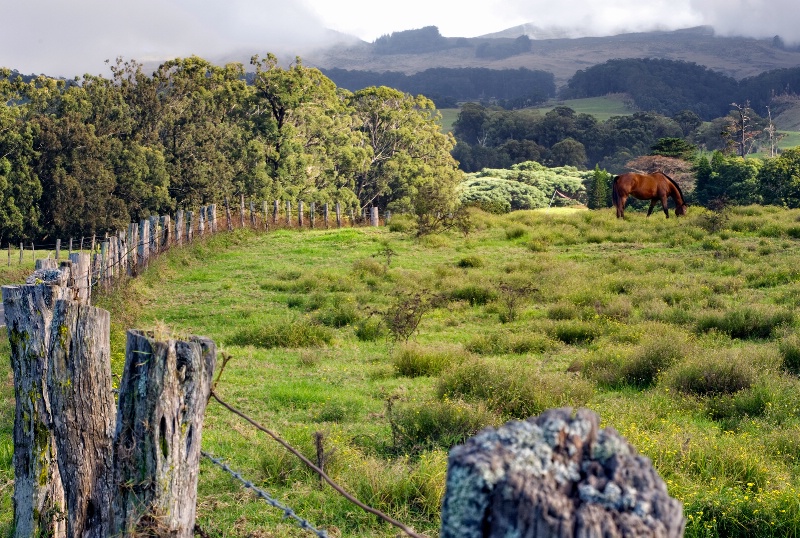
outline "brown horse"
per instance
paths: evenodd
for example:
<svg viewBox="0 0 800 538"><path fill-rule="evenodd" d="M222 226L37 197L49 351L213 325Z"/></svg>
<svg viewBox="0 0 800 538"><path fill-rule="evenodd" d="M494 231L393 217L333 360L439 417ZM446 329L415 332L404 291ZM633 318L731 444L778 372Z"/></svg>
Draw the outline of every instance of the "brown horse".
<svg viewBox="0 0 800 538"><path fill-rule="evenodd" d="M651 201L647 216L650 216L656 203L660 200L665 216L669 218L667 199L671 196L675 202L675 216L685 215L687 206L684 201L681 189L673 179L661 172L649 174L628 173L613 177L612 197L618 218L624 217L624 209L628 196L632 196L637 199Z"/></svg>

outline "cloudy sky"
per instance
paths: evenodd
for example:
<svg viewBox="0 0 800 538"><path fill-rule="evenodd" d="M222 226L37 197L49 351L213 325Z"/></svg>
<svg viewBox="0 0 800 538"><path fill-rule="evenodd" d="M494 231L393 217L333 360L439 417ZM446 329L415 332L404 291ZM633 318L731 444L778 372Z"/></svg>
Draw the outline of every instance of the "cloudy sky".
<svg viewBox="0 0 800 538"><path fill-rule="evenodd" d="M262 54L283 47L315 46L323 41L326 27L370 41L391 32L434 25L447 37L473 37L525 23L576 30L576 35L609 35L628 31L667 30L702 25L712 25L718 34L760 37L782 36L787 43L800 43L800 11L796 0L567 0L555 3L551 0L404 0L400 3L371 0L0 0L0 67L14 68L24 73L44 73L55 76L68 76L105 73L105 60L119 57L147 61L197 54L207 58L233 53Z"/></svg>

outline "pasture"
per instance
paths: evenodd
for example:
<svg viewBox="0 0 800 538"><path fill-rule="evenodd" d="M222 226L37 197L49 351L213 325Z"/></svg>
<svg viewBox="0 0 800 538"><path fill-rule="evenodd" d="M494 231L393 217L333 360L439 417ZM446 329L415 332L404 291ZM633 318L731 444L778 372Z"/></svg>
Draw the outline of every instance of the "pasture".
<svg viewBox="0 0 800 538"><path fill-rule="evenodd" d="M328 473L359 499L430 536L436 536L448 447L483 427L564 405L590 407L653 461L674 496L684 501L688 536L795 536L800 528L800 379L800 318L800 211L750 206L715 214L692 206L684 219L629 210L623 221L613 211L520 211L501 216L473 212L474 231L413 239L400 219L384 228L224 233L166 253L136 280L94 302L112 312L112 367L121 372L125 327L156 329L163 334L211 336L229 358L216 390L222 398L290 441L314 461L314 433L322 433ZM273 441L212 401L207 410L202 446L332 536L389 538L398 532L343 500ZM210 537L290 537L310 535L204 460L201 466L198 523ZM11 525L13 384L7 359L0 366L0 535L9 535ZM403 312L420 314L417 330ZM0 274L13 283L18 272ZM9 356L5 333L1 350Z"/></svg>

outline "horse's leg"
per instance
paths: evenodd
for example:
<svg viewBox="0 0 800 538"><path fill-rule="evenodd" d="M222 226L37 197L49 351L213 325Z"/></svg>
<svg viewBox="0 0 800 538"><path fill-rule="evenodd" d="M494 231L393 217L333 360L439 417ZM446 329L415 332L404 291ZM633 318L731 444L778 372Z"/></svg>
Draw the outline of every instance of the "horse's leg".
<svg viewBox="0 0 800 538"><path fill-rule="evenodd" d="M627 199L627 196L619 196L618 198L617 213L617 217L620 218L624 218L624 210Z"/></svg>
<svg viewBox="0 0 800 538"><path fill-rule="evenodd" d="M657 200L653 199L655 200L651 200L650 206L648 212L647 211L647 216L648 218L651 214L657 202Z"/></svg>
<svg viewBox="0 0 800 538"><path fill-rule="evenodd" d="M667 197L665 194L661 199L662 207L664 212L666 216L666 218L669 218L668 204Z"/></svg>

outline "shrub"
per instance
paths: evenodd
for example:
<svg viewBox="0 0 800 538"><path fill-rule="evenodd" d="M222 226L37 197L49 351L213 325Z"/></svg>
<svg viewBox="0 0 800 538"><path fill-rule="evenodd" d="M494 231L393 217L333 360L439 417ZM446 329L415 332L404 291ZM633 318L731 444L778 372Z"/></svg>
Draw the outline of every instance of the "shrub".
<svg viewBox="0 0 800 538"><path fill-rule="evenodd" d="M374 258L362 258L353 262L353 270L356 274L361 275L384 276L387 270L387 266L381 263Z"/></svg>
<svg viewBox="0 0 800 538"><path fill-rule="evenodd" d="M566 320L578 318L580 314L579 310L573 303L559 303L550 306L547 311L547 318L554 320Z"/></svg>
<svg viewBox="0 0 800 538"><path fill-rule="evenodd" d="M668 383L671 387L680 392L697 396L711 396L729 394L751 387L756 379L755 368L739 354L732 351L725 351L707 354L688 360L677 366L667 374L669 378Z"/></svg>
<svg viewBox="0 0 800 538"><path fill-rule="evenodd" d="M333 305L322 310L316 315L316 319L322 324L329 327L338 328L344 327L352 324L358 320L360 316L355 304L349 300L340 300Z"/></svg>
<svg viewBox="0 0 800 538"><path fill-rule="evenodd" d="M436 376L451 365L461 361L464 354L462 349L453 347L426 348L415 345L404 345L396 349L392 357L392 363L398 375L409 377L428 376Z"/></svg>
<svg viewBox="0 0 800 538"><path fill-rule="evenodd" d="M625 386L630 386L642 389L647 388L655 384L660 374L681 360L687 353L687 346L686 341L673 333L669 333L649 340L635 348L613 349L605 349L588 360L575 363L571 368L603 385L614 388Z"/></svg>
<svg viewBox="0 0 800 538"><path fill-rule="evenodd" d="M398 215L393 215L389 223L389 230L393 232L408 233L416 230L416 223L412 216L403 214Z"/></svg>
<svg viewBox="0 0 800 538"><path fill-rule="evenodd" d="M514 226L506 230L506 238L509 240L513 240L521 238L525 236L527 232L527 228L520 226Z"/></svg>
<svg viewBox="0 0 800 538"><path fill-rule="evenodd" d="M472 404L459 400L447 400L426 402L420 404L399 406L391 408L390 418L393 436L394 453L417 454L425 450L440 448L447 450L471 437L486 426L498 424L501 420L498 416L487 409L486 405L481 402Z"/></svg>
<svg viewBox="0 0 800 538"><path fill-rule="evenodd" d="M502 331L498 331L487 335L480 336L470 341L466 346L467 351L478 354L483 355L520 354L533 353L544 353L555 348L557 344L551 339L545 335L541 334L521 334Z"/></svg>
<svg viewBox="0 0 800 538"><path fill-rule="evenodd" d="M388 330L380 318L370 317L363 319L356 324L355 333L356 337L361 341L374 341L387 336Z"/></svg>
<svg viewBox="0 0 800 538"><path fill-rule="evenodd" d="M473 284L469 284L458 289L452 291L450 295L451 299L466 301L472 306L484 305L493 300L494 300L497 295L495 291L489 288Z"/></svg>
<svg viewBox="0 0 800 538"><path fill-rule="evenodd" d="M479 268L484 266L484 262L482 258L475 256L468 256L460 259L456 264L459 268Z"/></svg>
<svg viewBox="0 0 800 538"><path fill-rule="evenodd" d="M779 349L782 360L782 367L788 372L796 375L800 375L800 338L796 333L792 333L779 342Z"/></svg>
<svg viewBox="0 0 800 538"><path fill-rule="evenodd" d="M754 338L769 338L774 330L792 323L794 318L792 312L787 310L763 307L754 307L747 306L719 313L710 313L701 315L697 322L697 330L701 332L707 332L714 329L726 334L733 338L743 339Z"/></svg>
<svg viewBox="0 0 800 538"><path fill-rule="evenodd" d="M588 322L573 320L565 320L556 323L551 329L552 336L561 341L569 345L590 343L601 334L600 328L595 324Z"/></svg>
<svg viewBox="0 0 800 538"><path fill-rule="evenodd" d="M577 406L584 405L592 395L593 390L590 384L570 375L534 372L525 364L506 365L473 358L451 368L443 373L437 385L437 394L441 397L482 401L490 408L507 417L523 419L537 414L550 407Z"/></svg>
<svg viewBox="0 0 800 538"><path fill-rule="evenodd" d="M292 320L294 321L280 321L257 327L253 327L241 330L228 339L227 343L231 345L246 346L250 345L262 348L275 348L279 347L294 348L323 346L331 343L333 339L333 333L327 328L308 321Z"/></svg>

